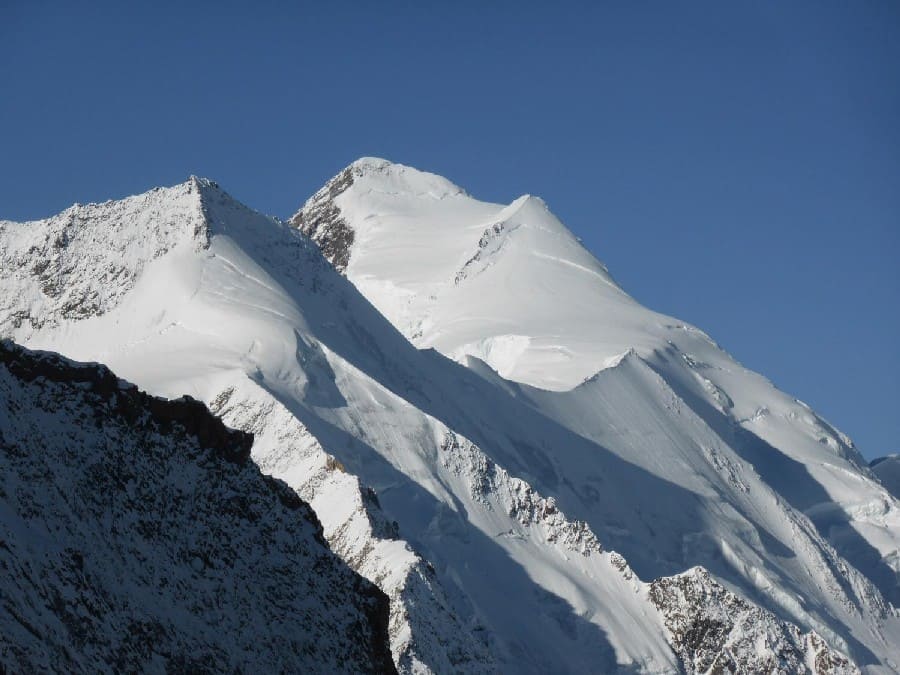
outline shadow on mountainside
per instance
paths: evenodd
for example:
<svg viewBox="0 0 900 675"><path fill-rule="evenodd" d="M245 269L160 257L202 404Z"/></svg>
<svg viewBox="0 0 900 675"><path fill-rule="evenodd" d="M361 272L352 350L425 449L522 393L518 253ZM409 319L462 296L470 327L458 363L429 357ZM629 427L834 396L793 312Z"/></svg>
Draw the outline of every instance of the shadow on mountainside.
<svg viewBox="0 0 900 675"><path fill-rule="evenodd" d="M272 232L268 243L256 229L232 229L227 233L296 301L313 335L330 351L396 395L475 443L493 462L526 481L546 497L554 497L568 517L587 521L607 546L616 547L645 578L675 573L696 562L683 560L679 522L703 523L696 495L627 462L606 449L579 436L467 368L433 350L417 350L346 278L336 272L311 243L295 231ZM331 393L312 402L320 407L340 407L344 401L332 385L318 381ZM652 495L652 508L645 513L633 508L634 495ZM584 488L573 488L567 476L580 476L591 466L598 468L584 480ZM316 367L317 380L333 378L330 369Z"/></svg>
<svg viewBox="0 0 900 675"><path fill-rule="evenodd" d="M706 514L704 500L698 495L653 474L546 417L502 387L433 350L417 350L347 279L335 271L314 246L295 231L296 241L284 241L285 231L268 243L260 241L254 232L229 231L229 235L294 298L314 336L329 350L395 394L475 443L496 464L529 483L545 497L553 497L569 518L587 521L604 546L621 552L643 580L679 573L694 565L702 565L778 616L784 613L715 552L693 550L687 559L682 544L684 535L702 534ZM363 482L375 485L414 485L412 479L392 468L377 451L306 410L278 397L347 466L355 469ZM785 466L786 474L801 482L805 503L820 499L825 492L800 468ZM878 662L870 651L853 639L846 627L829 617L820 617L853 645L853 657L860 663ZM715 432L722 434L723 417L685 394L685 401ZM417 498L436 509L435 500L424 490L416 487ZM328 396L322 407L339 407L343 397ZM743 452L752 455L754 446L745 438ZM770 445L757 449L784 457ZM780 467L771 466L772 474L762 478L774 480ZM860 537L856 552L869 546ZM486 555L507 556L496 544L496 551ZM576 487L570 478L577 475L581 484ZM485 537L468 526L474 537ZM352 458L356 451L366 460Z"/></svg>
<svg viewBox="0 0 900 675"><path fill-rule="evenodd" d="M828 541L840 555L871 581L887 600L897 603L898 591L896 573L885 564L877 550L849 525L849 517L840 506L833 502L821 484L812 476L804 465L789 457L752 432L736 423L672 378L666 378L665 371L650 361L646 361L672 389L704 422L754 468L762 480L799 512L807 515L822 537ZM845 630L842 635L851 647L854 659L861 665L878 663L877 657ZM832 572L849 598L855 598L855 593L839 569L835 569L826 558ZM787 557L780 542L779 548L770 552L781 557ZM835 537L833 527L841 524L845 525ZM826 623L833 624L827 616L822 616ZM833 508L823 509L823 504Z"/></svg>
<svg viewBox="0 0 900 675"><path fill-rule="evenodd" d="M900 587L896 573L884 562L880 553L849 525L851 518L830 496L822 486L809 472L806 466L789 457L746 428L736 423L677 382L666 379L664 371L650 362L651 366L705 423L734 448L744 460L751 464L762 479L794 508L808 516L822 536L832 544L838 553L869 579L889 601L900 607Z"/></svg>
<svg viewBox="0 0 900 675"><path fill-rule="evenodd" d="M462 618L463 625L476 626L487 623L489 628L510 640L497 644L498 636L492 632L486 635L490 652L503 654L508 666L514 666L517 672L557 672L574 650L583 650L580 663L594 672L613 673L631 671L616 664L615 651L603 629L578 614L568 601L543 588L494 540L471 523L462 504L456 500L453 508L438 499L418 483L392 466L379 451L303 406L270 390L330 453L365 484L376 488L380 505L388 517L401 521L400 536L432 564L455 613ZM552 634L552 639L538 641L534 636ZM415 636L415 609L409 615ZM548 651L547 645L553 645L557 651Z"/></svg>

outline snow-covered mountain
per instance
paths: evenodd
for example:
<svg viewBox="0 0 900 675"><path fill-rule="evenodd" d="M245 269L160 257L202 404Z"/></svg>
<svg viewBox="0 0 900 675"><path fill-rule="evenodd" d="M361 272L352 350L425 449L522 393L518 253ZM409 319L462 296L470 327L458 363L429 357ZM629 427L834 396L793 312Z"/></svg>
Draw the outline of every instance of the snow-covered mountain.
<svg viewBox="0 0 900 675"><path fill-rule="evenodd" d="M313 506L331 548L390 597L390 642L394 662L400 672L705 672L719 668L757 672L893 672L900 663L900 620L890 601L897 602L900 532L898 503L871 474L851 442L808 408L738 364L696 328L643 308L617 286L606 270L536 198L523 197L506 206L479 202L443 178L380 160L365 159L352 164L317 193L289 223L261 216L201 178L116 202L78 206L45 221L0 224L0 333L27 345L104 363L157 396L196 396L233 427L255 433L252 456L263 472L286 482Z"/></svg>
<svg viewBox="0 0 900 675"><path fill-rule="evenodd" d="M198 401L153 399L101 366L75 363L49 353L33 352L0 340L0 669L4 672L323 672L384 672L393 666L388 646L388 598L327 549L315 513L289 487L262 474L249 460L252 435L228 429Z"/></svg>

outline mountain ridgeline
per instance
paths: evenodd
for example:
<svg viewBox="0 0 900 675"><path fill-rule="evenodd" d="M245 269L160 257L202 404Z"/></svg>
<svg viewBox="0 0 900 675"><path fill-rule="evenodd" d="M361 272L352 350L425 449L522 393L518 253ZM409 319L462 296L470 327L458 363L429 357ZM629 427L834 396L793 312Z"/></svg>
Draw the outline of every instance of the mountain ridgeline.
<svg viewBox="0 0 900 675"><path fill-rule="evenodd" d="M701 330L637 304L539 198L525 195L506 205L479 201L443 177L367 157L345 168L285 221L255 213L205 178L102 204L77 205L48 219L26 223L0 222L0 328L6 413L0 412L4 467L0 664L60 671L100 669L457 673L898 672L900 661L900 512L888 463L870 469L850 440L811 409L736 362Z"/></svg>

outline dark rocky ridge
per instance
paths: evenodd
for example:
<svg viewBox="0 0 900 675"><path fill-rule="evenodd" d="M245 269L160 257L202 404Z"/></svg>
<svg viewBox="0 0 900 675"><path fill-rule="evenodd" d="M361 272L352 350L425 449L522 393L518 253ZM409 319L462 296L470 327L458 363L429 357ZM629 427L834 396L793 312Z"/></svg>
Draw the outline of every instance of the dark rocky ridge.
<svg viewBox="0 0 900 675"><path fill-rule="evenodd" d="M0 672L394 672L388 641L388 600L382 592L352 571L324 545L321 527L311 508L283 483L264 477L248 458L252 435L227 428L198 401L186 398L170 401L151 397L99 365L74 363L54 354L30 351L4 340L0 344L0 576Z"/></svg>
<svg viewBox="0 0 900 675"><path fill-rule="evenodd" d="M100 364L74 362L51 352L30 351L6 339L0 341L0 361L12 375L25 382L32 382L38 378L57 383L87 385L87 389L105 401L110 415L118 416L133 424L146 414L165 431L171 431L173 425L178 425L188 434L194 437L202 448L213 450L227 460L241 464L249 460L253 439L253 434L227 428L222 421L211 413L203 403L188 396L172 400L151 396L117 377L106 367Z"/></svg>
<svg viewBox="0 0 900 675"><path fill-rule="evenodd" d="M812 673L816 675L835 675L839 673L859 673L858 669L847 657L833 649L815 632L802 632L797 626L779 619L772 614L729 591L711 577L708 571L698 567L676 576L659 578L650 583L649 597L663 615L665 624L670 634L670 641L686 673Z"/></svg>
<svg viewBox="0 0 900 675"><path fill-rule="evenodd" d="M289 223L316 242L325 258L341 273L345 271L350 259L350 250L355 238L354 232L342 215L334 200L354 182L354 167L348 167L330 181L318 192L292 217Z"/></svg>

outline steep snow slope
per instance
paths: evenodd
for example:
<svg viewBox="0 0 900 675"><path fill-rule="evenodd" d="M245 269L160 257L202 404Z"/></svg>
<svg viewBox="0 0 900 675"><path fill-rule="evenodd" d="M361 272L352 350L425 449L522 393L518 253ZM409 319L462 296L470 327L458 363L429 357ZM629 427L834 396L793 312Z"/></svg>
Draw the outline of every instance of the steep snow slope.
<svg viewBox="0 0 900 675"><path fill-rule="evenodd" d="M631 351L659 374L663 382L784 500L811 519L820 533L896 604L900 604L900 510L895 500L876 482L852 442L805 405L774 388L769 381L739 365L698 329L640 306L614 283L607 271L550 212L541 200L526 195L505 206L479 202L443 178L371 157L356 162L327 184L291 221L318 242L331 259L340 256L345 274L384 315L419 347L433 347L465 364L467 357L477 357L506 379L565 395L539 397L536 407L573 429L573 420L559 416L577 400L585 415L597 407L590 388L576 387Z"/></svg>
<svg viewBox="0 0 900 675"><path fill-rule="evenodd" d="M326 549L315 514L286 486L265 477L248 460L252 436L228 429L198 401L153 399L100 366L76 364L52 354L29 352L7 341L0 341L0 670L7 672L349 672L384 672L392 667L387 641L388 599Z"/></svg>
<svg viewBox="0 0 900 675"><path fill-rule="evenodd" d="M215 398L210 405L228 424L254 433L253 458L264 472L284 480L309 502L319 516L329 545L355 569L390 594L391 611L390 632L393 659L402 673L432 669L437 672L470 671L491 671L494 664L491 656L480 644L468 638L465 628L451 611L431 565L400 539L398 523L389 520L381 509L375 492L369 487L360 485L358 478L348 473L341 462L326 452L300 421L263 389L250 380L239 380Z"/></svg>
<svg viewBox="0 0 900 675"><path fill-rule="evenodd" d="M34 266L69 214L32 224L0 223L0 269L4 275L2 330L32 345L51 347L78 358L102 360L155 393L173 396L189 393L207 402L231 424L258 434L252 455L264 470L282 478L313 504L334 549L391 597L391 645L396 665L405 672L489 671L530 672L694 671L721 653L748 670L765 658L824 673L826 664L853 671L826 642L872 672L900 660L896 617L873 585L839 555L802 513L743 454L731 431L689 397L692 391L661 376L650 352L603 362L608 368L576 390L555 393L502 379L481 360L459 353L467 368L431 349L417 350L293 228L248 210L209 182L194 179L182 185L117 202L74 209L77 224L50 270L74 306L103 286L91 272L76 273L74 239L93 241L94 269L123 265L126 290L74 317L46 300ZM447 228L462 227L469 215L504 209L474 202L441 178L429 177L411 193L401 179L369 192L385 210L432 199ZM348 275L360 241L334 202L349 190L334 183L316 196L301 220L320 241L340 264L341 242L348 243ZM161 227L160 238L175 237L170 247L158 241L147 250L166 252L136 260L121 254L149 209L163 226L174 212L181 227ZM493 273L465 244L458 246L468 279ZM591 413L603 406L604 424L580 428L565 412L579 405ZM423 298L410 291L397 306L422 303L415 313L440 307L436 288ZM339 185L361 186L371 161L344 171ZM598 265L592 278L633 306ZM690 591L680 575L701 563L729 589L702 572L691 573ZM691 638L713 619L718 627L706 642ZM683 616L707 617L685 632ZM472 227L476 249L486 227ZM567 406L543 397L574 396ZM848 468L864 487L872 481Z"/></svg>

